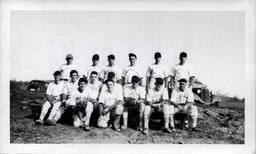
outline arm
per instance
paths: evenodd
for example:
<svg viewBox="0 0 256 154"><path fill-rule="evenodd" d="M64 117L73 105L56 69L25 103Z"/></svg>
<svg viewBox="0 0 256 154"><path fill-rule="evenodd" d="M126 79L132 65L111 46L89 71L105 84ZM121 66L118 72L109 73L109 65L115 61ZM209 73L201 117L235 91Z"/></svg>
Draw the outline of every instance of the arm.
<svg viewBox="0 0 256 154"><path fill-rule="evenodd" d="M189 86L187 87L191 87L192 85L192 88L195 81L195 76L191 76L189 79Z"/></svg>

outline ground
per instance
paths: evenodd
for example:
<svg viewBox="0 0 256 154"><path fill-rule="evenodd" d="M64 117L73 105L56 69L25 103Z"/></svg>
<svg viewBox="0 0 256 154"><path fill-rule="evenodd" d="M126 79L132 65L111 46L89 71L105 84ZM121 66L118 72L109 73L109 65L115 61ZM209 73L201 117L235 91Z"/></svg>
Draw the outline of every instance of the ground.
<svg viewBox="0 0 256 154"><path fill-rule="evenodd" d="M36 125L34 121L38 117L34 113L33 115L29 104L35 100L41 103L45 100L43 92L35 92L27 91L28 82L22 82L10 81L10 92L10 139L11 143L111 143L134 144L143 144L148 143L155 144L244 144L244 102L240 100L228 99L224 99L219 106L213 106L197 105L199 110L198 126L201 131L197 132L192 132L185 130L178 129L175 133L168 134L162 131L160 127L155 127L155 124L159 125L159 121L155 120L150 122L151 129L149 131L149 135L146 136L133 128L128 128L126 131L116 132L110 128L102 129L92 126L91 131L87 132L80 128L75 128L71 125L64 122L59 123L55 126Z"/></svg>

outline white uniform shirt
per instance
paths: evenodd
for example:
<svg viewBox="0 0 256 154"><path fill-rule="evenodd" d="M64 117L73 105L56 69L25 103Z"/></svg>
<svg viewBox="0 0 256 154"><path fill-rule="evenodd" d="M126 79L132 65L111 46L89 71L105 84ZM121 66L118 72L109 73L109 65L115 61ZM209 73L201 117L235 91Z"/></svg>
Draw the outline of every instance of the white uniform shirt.
<svg viewBox="0 0 256 154"><path fill-rule="evenodd" d="M102 85L102 83L100 81L96 80L94 84L90 83L91 82L88 83L86 88L87 88L88 93L88 97L92 98L93 99L98 99L100 90Z"/></svg>
<svg viewBox="0 0 256 154"><path fill-rule="evenodd" d="M139 86L135 89L131 86L133 85L129 85L125 87L124 88L124 97L130 98L134 98L135 100L144 99L145 99L146 92L144 88L140 86Z"/></svg>
<svg viewBox="0 0 256 154"><path fill-rule="evenodd" d="M124 101L123 100L122 94L121 96L117 91L112 90L114 91L111 93L107 90L103 90L100 95L99 99L99 103L100 102L106 105L107 106L112 106L116 101L120 100Z"/></svg>
<svg viewBox="0 0 256 154"><path fill-rule="evenodd" d="M192 91L188 88L187 87L184 91L180 91L180 90L181 89L177 88L173 90L171 97L171 102L173 102L177 104L186 104L188 102L194 102L194 95Z"/></svg>
<svg viewBox="0 0 256 154"><path fill-rule="evenodd" d="M117 80L121 79L121 69L116 65L115 65L111 67L109 66L107 66L103 68L100 74L100 78L104 79L105 81L107 78L107 76L109 72L114 72L115 74L115 79Z"/></svg>
<svg viewBox="0 0 256 154"><path fill-rule="evenodd" d="M73 64L67 65L68 64L64 64L60 66L60 70L62 74L62 75L61 79L65 79L70 80L70 72L71 70L75 70L79 72L78 67L77 66Z"/></svg>
<svg viewBox="0 0 256 154"><path fill-rule="evenodd" d="M123 89L122 85L121 85L117 83L116 84L115 82L113 91L117 91L115 92L119 94L117 95L121 95L123 98ZM102 91L103 91L107 90L107 88L106 84L103 84L101 92Z"/></svg>
<svg viewBox="0 0 256 154"><path fill-rule="evenodd" d="M79 92L78 89L74 89L71 94L71 101L74 103L72 104L76 104L76 99L79 98L82 100L89 98L88 97L88 90L85 88L83 92Z"/></svg>
<svg viewBox="0 0 256 154"><path fill-rule="evenodd" d="M77 79L74 83L71 81L67 82L64 87L63 92L63 94L67 95L69 98L73 90L78 88L78 81Z"/></svg>
<svg viewBox="0 0 256 154"><path fill-rule="evenodd" d="M156 78L163 78L163 79L168 77L167 69L164 65L160 63L161 64L152 64L152 65L148 67L146 74L147 77Z"/></svg>
<svg viewBox="0 0 256 154"><path fill-rule="evenodd" d="M184 65L176 64L176 65L172 67L170 74L170 75L174 77L174 81L176 82L182 78L188 79L186 80L189 81L189 78L196 75L194 73L194 68L189 64L185 63Z"/></svg>
<svg viewBox="0 0 256 154"><path fill-rule="evenodd" d="M155 102L159 103L159 102L164 100L168 100L168 92L166 88L162 87L159 91L156 91L155 88L150 89L147 95L146 99L148 102L152 102L156 103Z"/></svg>
<svg viewBox="0 0 256 154"><path fill-rule="evenodd" d="M98 66L100 65L95 66L91 66L93 65L89 66L86 70L85 75L88 79L89 78L92 71L96 71L98 74L98 76L102 76L99 74L103 73L100 71L102 71L102 67Z"/></svg>
<svg viewBox="0 0 256 154"><path fill-rule="evenodd" d="M63 91L65 84L62 82L58 83L60 84L50 83L47 88L46 94L51 96L58 100L59 98L60 100L60 96L63 92Z"/></svg>
<svg viewBox="0 0 256 154"><path fill-rule="evenodd" d="M124 68L122 73L122 77L124 77L124 83L126 84L130 84L131 82L132 76L136 75L137 76L140 78L144 77L143 76L143 74L139 66L135 65L136 66L129 66L131 65L128 66Z"/></svg>

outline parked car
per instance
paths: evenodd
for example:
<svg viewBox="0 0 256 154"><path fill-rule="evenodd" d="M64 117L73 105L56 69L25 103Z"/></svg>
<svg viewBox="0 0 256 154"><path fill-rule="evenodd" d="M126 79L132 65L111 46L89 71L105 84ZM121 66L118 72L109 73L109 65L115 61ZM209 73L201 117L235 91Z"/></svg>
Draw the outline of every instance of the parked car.
<svg viewBox="0 0 256 154"><path fill-rule="evenodd" d="M28 85L27 90L32 91L46 91L47 87L49 84L49 82L41 80L32 80L31 82L30 80L29 87Z"/></svg>

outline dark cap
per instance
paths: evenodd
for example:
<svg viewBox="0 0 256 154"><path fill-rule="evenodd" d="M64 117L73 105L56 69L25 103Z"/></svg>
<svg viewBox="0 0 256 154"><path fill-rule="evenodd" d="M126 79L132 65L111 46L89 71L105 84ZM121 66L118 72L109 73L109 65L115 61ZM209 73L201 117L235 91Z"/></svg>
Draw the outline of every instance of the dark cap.
<svg viewBox="0 0 256 154"><path fill-rule="evenodd" d="M82 78L79 79L78 83L79 83L83 82L88 83L87 79L82 77Z"/></svg>
<svg viewBox="0 0 256 154"><path fill-rule="evenodd" d="M161 57L161 53L160 52L156 52L154 55L154 58L158 58Z"/></svg>
<svg viewBox="0 0 256 154"><path fill-rule="evenodd" d="M137 56L133 53L129 53L128 57L129 55L129 59L130 57L134 57L137 58Z"/></svg>
<svg viewBox="0 0 256 154"><path fill-rule="evenodd" d="M52 74L55 76L57 76L61 75L61 72L60 71L56 71Z"/></svg>
<svg viewBox="0 0 256 154"><path fill-rule="evenodd" d="M161 78L156 78L155 81L156 79L155 84L162 85L163 85L163 81L165 81Z"/></svg>
<svg viewBox="0 0 256 154"><path fill-rule="evenodd" d="M187 57L187 53L185 52L181 52L180 55L180 57Z"/></svg>
<svg viewBox="0 0 256 154"><path fill-rule="evenodd" d="M139 83L140 79L138 76L134 75L133 77L132 75L132 83Z"/></svg>
<svg viewBox="0 0 256 154"><path fill-rule="evenodd" d="M115 56L113 54L109 54L111 55L108 55L108 59L115 59Z"/></svg>
<svg viewBox="0 0 256 154"><path fill-rule="evenodd" d="M113 79L115 77L115 73L113 72L109 72L107 75L107 79Z"/></svg>
<svg viewBox="0 0 256 154"><path fill-rule="evenodd" d="M66 57L66 59L73 59L73 55L72 54L68 54Z"/></svg>
<svg viewBox="0 0 256 154"><path fill-rule="evenodd" d="M187 83L187 79L183 78L177 81L179 82L183 82Z"/></svg>
<svg viewBox="0 0 256 154"><path fill-rule="evenodd" d="M99 60L99 55L98 54L94 54L92 57L92 60Z"/></svg>

